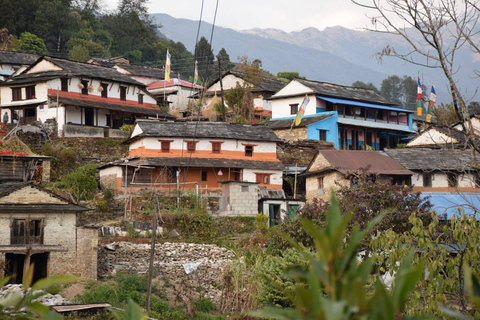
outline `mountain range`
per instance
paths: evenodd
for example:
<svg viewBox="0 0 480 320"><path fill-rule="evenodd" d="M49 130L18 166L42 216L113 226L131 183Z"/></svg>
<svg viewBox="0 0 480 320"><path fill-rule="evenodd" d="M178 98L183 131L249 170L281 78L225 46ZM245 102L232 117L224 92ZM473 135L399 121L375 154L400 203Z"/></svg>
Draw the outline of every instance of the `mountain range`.
<svg viewBox="0 0 480 320"><path fill-rule="evenodd" d="M236 30L215 26L212 44L214 54L224 47L233 63L238 56L247 55L249 59L261 59L262 68L274 74L286 71L297 72L308 79L344 85L350 85L356 81L370 82L379 88L382 80L392 75L418 77L422 79L429 92L431 84L435 85L439 102L448 103L450 99L446 79L441 69L427 68L405 62L393 57L385 57L380 61L376 54L389 44L399 52L407 52L411 50L407 43L401 38L392 34L350 29L338 26L326 28L323 32L313 27L288 33L277 29L264 29ZM169 39L182 42L193 53L199 22L186 19L178 19L162 13L152 14L153 20L160 25L159 32ZM471 100L479 84L479 79L472 74L474 69L480 70L480 58L465 47L457 55L459 71L455 75L467 98ZM202 21L199 34L210 40L213 25ZM474 97L473 101L480 101L480 97Z"/></svg>

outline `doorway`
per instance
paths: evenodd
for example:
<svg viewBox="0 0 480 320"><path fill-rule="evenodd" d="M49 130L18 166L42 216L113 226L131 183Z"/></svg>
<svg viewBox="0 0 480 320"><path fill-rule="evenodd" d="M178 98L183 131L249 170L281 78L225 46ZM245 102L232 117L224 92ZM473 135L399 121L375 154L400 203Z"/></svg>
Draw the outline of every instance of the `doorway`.
<svg viewBox="0 0 480 320"><path fill-rule="evenodd" d="M5 267L5 275L7 276L12 275L10 282L14 284L20 284L22 283L27 255L22 254L6 253L5 258L6 262ZM33 278L32 284L38 280L47 277L47 272L48 260L49 252L45 253L40 253L31 255L30 260L30 264L35 264Z"/></svg>
<svg viewBox="0 0 480 320"><path fill-rule="evenodd" d="M94 126L94 112L93 108L85 108L85 125L88 126Z"/></svg>
<svg viewBox="0 0 480 320"><path fill-rule="evenodd" d="M270 204L269 205L269 226L272 227L280 223L281 216L280 215L280 205Z"/></svg>

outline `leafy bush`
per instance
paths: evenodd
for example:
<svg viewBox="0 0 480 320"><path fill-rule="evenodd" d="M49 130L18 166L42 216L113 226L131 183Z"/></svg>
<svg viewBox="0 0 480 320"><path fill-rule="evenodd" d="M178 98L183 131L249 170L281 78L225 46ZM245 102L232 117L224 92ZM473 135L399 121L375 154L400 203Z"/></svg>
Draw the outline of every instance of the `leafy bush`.
<svg viewBox="0 0 480 320"><path fill-rule="evenodd" d="M264 236L266 236L268 232L268 220L269 220L268 216L261 212L257 214L255 218L255 225L257 230Z"/></svg>
<svg viewBox="0 0 480 320"><path fill-rule="evenodd" d="M198 311L204 312L208 312L214 310L216 310L216 306L215 305L209 298L203 297L195 300L194 303L195 306Z"/></svg>
<svg viewBox="0 0 480 320"><path fill-rule="evenodd" d="M106 200L104 199L100 199L97 203L97 205L98 209L102 212L107 212L109 210L109 206Z"/></svg>
<svg viewBox="0 0 480 320"><path fill-rule="evenodd" d="M189 237L193 237L202 238L208 240L214 240L217 236L217 231L216 222L211 215L205 212L199 211L201 212L185 212L177 214L175 218L175 224L180 232L186 233Z"/></svg>
<svg viewBox="0 0 480 320"><path fill-rule="evenodd" d="M97 172L96 166L93 164L88 164L77 169L77 170L70 174L63 176L60 182L56 183L55 186L61 189L65 189L69 191L73 197L77 202L81 200L92 200L97 190L96 172Z"/></svg>
<svg viewBox="0 0 480 320"><path fill-rule="evenodd" d="M281 255L267 255L263 262L259 266L256 272L259 277L258 286L258 294L257 298L260 305L265 306L288 307L292 307L292 304L287 296L294 292L295 285L295 281L286 275L283 271L293 266L300 266L305 270L307 270L308 264L306 259L295 249L290 248L283 251Z"/></svg>
<svg viewBox="0 0 480 320"><path fill-rule="evenodd" d="M103 191L103 193L104 199L109 200L113 198L114 194L112 190L111 189L107 189Z"/></svg>

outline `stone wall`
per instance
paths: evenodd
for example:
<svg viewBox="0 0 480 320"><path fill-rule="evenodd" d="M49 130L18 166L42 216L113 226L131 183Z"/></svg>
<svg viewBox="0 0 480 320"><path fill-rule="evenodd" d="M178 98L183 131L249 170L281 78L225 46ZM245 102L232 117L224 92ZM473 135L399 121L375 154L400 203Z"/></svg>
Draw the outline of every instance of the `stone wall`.
<svg viewBox="0 0 480 320"><path fill-rule="evenodd" d="M81 278L86 279L97 279L98 252L98 230L94 228L86 228L78 227L77 230L76 263L76 275Z"/></svg>
<svg viewBox="0 0 480 320"><path fill-rule="evenodd" d="M83 126L71 125L65 124L63 127L63 133L64 137L84 137L99 138L103 138L104 136L104 129L102 128Z"/></svg>
<svg viewBox="0 0 480 320"><path fill-rule="evenodd" d="M258 184L235 182L230 182L224 185L224 190L228 187L228 194L229 200L225 209L224 203L220 203L220 210L219 215L226 216L230 215L237 216L256 216L258 213ZM219 200L224 202L224 196Z"/></svg>
<svg viewBox="0 0 480 320"><path fill-rule="evenodd" d="M281 139L285 140L286 141L291 141L304 140L308 139L308 131L307 127L302 127L300 128L292 128L292 130L288 129L275 129L273 130L276 135Z"/></svg>
<svg viewBox="0 0 480 320"><path fill-rule="evenodd" d="M154 273L157 277L166 278L172 283L184 283L196 288L200 287L206 296L213 300L215 304L220 305L220 301L222 292L219 284L222 284L222 278L233 261L234 253L227 249L214 245L187 243L172 243L166 242L162 244L156 244L154 260ZM125 272L143 274L148 274L149 259L151 247L151 244L137 244L125 242L115 242L110 244L99 247L99 258L98 277L103 278L111 276L119 272ZM189 263L199 263L197 270L193 273L187 274L183 265Z"/></svg>
<svg viewBox="0 0 480 320"><path fill-rule="evenodd" d="M306 182L306 197L307 201L311 201L314 198L319 198L328 201L331 195L331 190L339 190L338 182L342 185L347 185L350 181L344 178L343 174L336 172L331 172L326 174L307 177ZM318 178L323 176L323 181L324 185L323 194L319 195L318 188Z"/></svg>

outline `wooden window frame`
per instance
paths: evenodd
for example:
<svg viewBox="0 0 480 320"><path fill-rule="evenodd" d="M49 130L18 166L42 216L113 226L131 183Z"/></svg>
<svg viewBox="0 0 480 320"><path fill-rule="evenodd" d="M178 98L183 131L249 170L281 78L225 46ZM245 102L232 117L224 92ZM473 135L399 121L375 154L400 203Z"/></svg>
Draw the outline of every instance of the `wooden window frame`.
<svg viewBox="0 0 480 320"><path fill-rule="evenodd" d="M169 153L170 151L171 146L171 142L173 142L173 140L159 140L159 141L161 144L160 149L162 154L163 153ZM168 149L167 147L168 145Z"/></svg>
<svg viewBox="0 0 480 320"><path fill-rule="evenodd" d="M423 182L422 181L422 186L426 188L430 188L432 187L433 175L434 174L428 173L424 174L423 174L422 178ZM427 181L428 183L428 184L426 183Z"/></svg>
<svg viewBox="0 0 480 320"><path fill-rule="evenodd" d="M22 101L22 88L20 87L12 87L12 101Z"/></svg>
<svg viewBox="0 0 480 320"><path fill-rule="evenodd" d="M120 100L122 101L126 101L127 89L128 88L124 86L120 86L119 88L120 92Z"/></svg>
<svg viewBox="0 0 480 320"><path fill-rule="evenodd" d="M68 78L62 78L60 79L61 83L61 91L64 92L68 92L69 82L68 84L69 80Z"/></svg>
<svg viewBox="0 0 480 320"><path fill-rule="evenodd" d="M107 83L101 83L101 86L103 89L101 93L101 97L104 98L108 98L108 88L109 84Z"/></svg>
<svg viewBox="0 0 480 320"><path fill-rule="evenodd" d="M26 100L35 99L36 94L35 91L35 85L29 85L31 86L26 86L25 89L26 94L25 98Z"/></svg>
<svg viewBox="0 0 480 320"><path fill-rule="evenodd" d="M208 179L208 171L202 170L201 170L200 174L200 178L201 182L206 182Z"/></svg>
<svg viewBox="0 0 480 320"><path fill-rule="evenodd" d="M318 130L319 132L319 140L322 141L327 141L327 130L318 129L320 130Z"/></svg>
<svg viewBox="0 0 480 320"><path fill-rule="evenodd" d="M254 172L256 176L256 182L260 184L270 184L271 180L270 176L274 173L260 173Z"/></svg>
<svg viewBox="0 0 480 320"><path fill-rule="evenodd" d="M197 146L198 141L189 141L185 140L186 146L186 151L189 153L195 153L196 149L196 144Z"/></svg>
<svg viewBox="0 0 480 320"><path fill-rule="evenodd" d="M13 219L11 223L11 234L10 241L12 245L17 244L43 244L44 238L44 219ZM21 228L21 224L23 227Z"/></svg>
<svg viewBox="0 0 480 320"><path fill-rule="evenodd" d="M210 141L210 142L212 145L212 153L215 154L220 154L221 152L221 146L223 142L217 141Z"/></svg>
<svg viewBox="0 0 480 320"><path fill-rule="evenodd" d="M144 103L144 99L142 98L144 98L144 94L138 94L138 104L142 104Z"/></svg>
<svg viewBox="0 0 480 320"><path fill-rule="evenodd" d="M297 102L296 104L292 104L288 105L290 106L290 114L292 115L296 115L298 112L299 108L299 104Z"/></svg>
<svg viewBox="0 0 480 320"><path fill-rule="evenodd" d="M87 80L82 80L81 83L83 86L83 88L81 90L81 94L84 95L89 95L88 89L89 83L89 81Z"/></svg>
<svg viewBox="0 0 480 320"><path fill-rule="evenodd" d="M241 144L244 145L245 149L245 157L253 157L254 153L254 147L258 145L248 144Z"/></svg>

